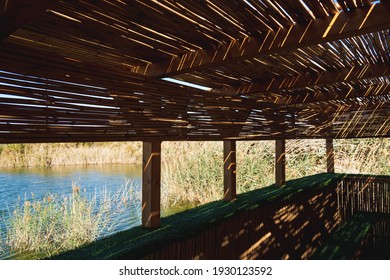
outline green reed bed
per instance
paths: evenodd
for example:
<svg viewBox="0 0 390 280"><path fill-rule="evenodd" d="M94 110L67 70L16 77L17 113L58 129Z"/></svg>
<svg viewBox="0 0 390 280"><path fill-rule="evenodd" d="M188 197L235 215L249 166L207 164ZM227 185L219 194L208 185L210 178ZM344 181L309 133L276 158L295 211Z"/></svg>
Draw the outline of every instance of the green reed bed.
<svg viewBox="0 0 390 280"><path fill-rule="evenodd" d="M116 221L118 214L125 210L130 203L136 203L138 206L139 195L131 183L127 183L121 190L113 194L111 194L104 189L92 196L87 196L85 190L81 190L78 186L73 185L72 189L72 193L66 196L48 195L41 199L29 199L19 200L18 204L14 205L10 211L6 224L6 229L0 239L0 252L23 258L41 258L76 248L84 244L89 243L101 237L109 234L119 221Z"/></svg>
<svg viewBox="0 0 390 280"><path fill-rule="evenodd" d="M179 205L183 203L189 203L193 205L197 205L220 199L223 195L223 142L164 142L162 148L162 159L163 163L162 178L164 198L164 203L171 205ZM335 153L335 167L337 173L352 173L386 175L390 174L390 139L338 139L334 141ZM237 192L241 193L271 185L274 181L275 141L237 141ZM326 153L325 140L319 139L311 140L305 139L286 141L286 174L287 180L295 179L320 173L326 172Z"/></svg>

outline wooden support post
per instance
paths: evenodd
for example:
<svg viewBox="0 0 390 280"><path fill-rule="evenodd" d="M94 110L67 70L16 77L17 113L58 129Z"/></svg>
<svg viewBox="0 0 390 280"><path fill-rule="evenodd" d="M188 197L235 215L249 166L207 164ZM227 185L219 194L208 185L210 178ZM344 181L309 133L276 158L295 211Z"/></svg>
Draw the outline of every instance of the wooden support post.
<svg viewBox="0 0 390 280"><path fill-rule="evenodd" d="M224 141L224 196L223 200L230 201L236 198L236 141L227 140L229 141Z"/></svg>
<svg viewBox="0 0 390 280"><path fill-rule="evenodd" d="M279 139L281 140L276 140L275 153L275 184L278 186L283 186L285 183L285 170L286 166L285 151L285 140L283 139Z"/></svg>
<svg viewBox="0 0 390 280"><path fill-rule="evenodd" d="M333 173L335 172L334 161L334 156L333 139L331 138L327 138L326 141L326 159L327 169L327 173Z"/></svg>
<svg viewBox="0 0 390 280"><path fill-rule="evenodd" d="M161 177L161 141L149 141L147 142L143 142L143 163L142 186L142 226L149 228L156 228L160 226L160 197L161 189L160 191Z"/></svg>

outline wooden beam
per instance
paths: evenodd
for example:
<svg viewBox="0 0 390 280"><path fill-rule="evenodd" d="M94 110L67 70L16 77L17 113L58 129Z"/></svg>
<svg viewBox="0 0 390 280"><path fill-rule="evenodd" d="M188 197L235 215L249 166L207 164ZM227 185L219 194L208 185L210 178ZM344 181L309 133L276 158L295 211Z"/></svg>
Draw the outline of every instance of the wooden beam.
<svg viewBox="0 0 390 280"><path fill-rule="evenodd" d="M210 68L224 64L230 61L241 60L268 55L319 44L323 44L329 42L382 30L390 28L390 22L388 14L390 9L390 1L381 1L380 3L368 7L358 8L350 12L342 12L329 17L312 20L305 24L299 24L293 25L288 28L282 28L276 31L270 31L261 38L252 37L248 37L242 40L237 40L221 45L214 49L204 49L179 55L171 59L151 64L146 68L140 68L139 73L157 77L168 76L172 76Z"/></svg>
<svg viewBox="0 0 390 280"><path fill-rule="evenodd" d="M278 139L277 141L276 139L275 152L275 184L278 186L283 186L285 183L286 179L285 168L286 170L286 165L285 144L285 140L283 139Z"/></svg>
<svg viewBox="0 0 390 280"><path fill-rule="evenodd" d="M326 159L327 173L335 173L334 155L333 140L332 138L327 138L326 141Z"/></svg>
<svg viewBox="0 0 390 280"><path fill-rule="evenodd" d="M142 226L149 228L156 228L160 226L160 201L161 191L160 187L161 183L161 141L151 141L149 142L143 142L143 165L142 188Z"/></svg>
<svg viewBox="0 0 390 280"><path fill-rule="evenodd" d="M293 107L306 107L313 103L335 101L343 101L348 104L348 101L352 101L353 99L369 97L382 96L390 95L390 84L375 84L362 88L350 88L342 90L340 87L338 92L325 92L318 90L312 92L308 91L301 93L287 95L280 100L280 105L297 105Z"/></svg>
<svg viewBox="0 0 390 280"><path fill-rule="evenodd" d="M211 91L226 95L248 95L260 98L264 96L268 97L272 94L287 90L296 90L316 86L318 87L331 84L356 81L364 79L369 79L387 76L390 75L390 63L380 63L376 64L368 64L364 66L359 66L348 68L320 72L317 74L312 74L306 73L305 75L282 77L251 83L242 83L240 86L234 87L215 88Z"/></svg>
<svg viewBox="0 0 390 280"><path fill-rule="evenodd" d="M3 0L4 4L0 6L0 41L6 38L15 31L36 18L43 14L48 9L55 6L58 0L33 0L35 1L27 0L10 0L8 1L4 1Z"/></svg>
<svg viewBox="0 0 390 280"><path fill-rule="evenodd" d="M227 140L225 141L224 142L224 196L223 200L230 201L236 198L236 141L232 140Z"/></svg>

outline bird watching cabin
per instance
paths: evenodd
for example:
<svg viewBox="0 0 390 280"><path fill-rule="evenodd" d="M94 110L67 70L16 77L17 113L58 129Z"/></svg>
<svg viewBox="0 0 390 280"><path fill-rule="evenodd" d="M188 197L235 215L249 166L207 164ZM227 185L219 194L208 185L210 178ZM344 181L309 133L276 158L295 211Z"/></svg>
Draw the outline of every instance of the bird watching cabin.
<svg viewBox="0 0 390 280"><path fill-rule="evenodd" d="M390 258L390 176L335 174L333 139L390 137L390 1L354 0L174 0L1 0L0 5L0 143L29 143L143 141L142 194L142 226L120 233L58 256L63 259L334 259ZM223 141L224 199L164 218L160 218L161 146L162 141ZM275 184L265 188L237 195L236 189L236 142L275 140ZM322 139L326 144L326 173L286 181L286 139Z"/></svg>

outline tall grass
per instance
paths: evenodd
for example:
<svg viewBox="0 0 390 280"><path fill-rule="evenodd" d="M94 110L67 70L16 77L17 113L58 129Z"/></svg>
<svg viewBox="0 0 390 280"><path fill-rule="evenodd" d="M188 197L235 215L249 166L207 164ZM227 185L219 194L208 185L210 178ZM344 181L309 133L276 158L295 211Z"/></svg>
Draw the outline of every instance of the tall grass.
<svg viewBox="0 0 390 280"><path fill-rule="evenodd" d="M326 147L325 140L309 139L302 139L298 140L286 140L286 179L289 180L324 172L326 172Z"/></svg>
<svg viewBox="0 0 390 280"><path fill-rule="evenodd" d="M342 140L344 139L335 140L334 144L335 152L335 166L336 172L355 173L386 175L390 175L390 138L385 138L383 139L352 139Z"/></svg>
<svg viewBox="0 0 390 280"><path fill-rule="evenodd" d="M91 197L87 197L84 191L77 186L73 185L71 194L67 196L48 195L41 199L29 199L19 200L18 204L13 206L6 223L6 229L0 239L0 251L18 255L23 257L42 258L75 248L104 236L112 233L112 231L120 221L116 220L120 213L124 211L129 204L135 203L137 207L136 212L140 212L140 198L132 184L127 183L122 189L112 195L105 189L100 190L100 192Z"/></svg>
<svg viewBox="0 0 390 280"><path fill-rule="evenodd" d="M222 142L169 142L163 144L162 152L163 164L163 187L167 205L175 205L183 203L189 203L196 205L223 198L223 178ZM348 139L348 140L334 140L335 154L335 166L336 172L345 173L361 173L383 175L390 175L390 139ZM275 141L246 141L237 143L237 192L240 193L270 185L274 182ZM286 145L286 176L287 180L320 173L326 171L326 153L325 140L287 140Z"/></svg>
<svg viewBox="0 0 390 280"><path fill-rule="evenodd" d="M189 203L195 205L204 203L221 198L223 189L222 142L163 142L162 149L163 168L162 175L162 197L165 208ZM12 145L0 145L0 166L43 166L81 164L128 163L140 163L142 151L140 142L108 143L52 144ZM390 139L348 139L348 140L334 140L335 152L335 166L336 172L382 174L390 174ZM274 141L243 141L237 143L237 185L239 193L272 184L274 180ZM286 176L287 180L326 171L325 140L288 140L286 144L286 153L287 163Z"/></svg>
<svg viewBox="0 0 390 280"><path fill-rule="evenodd" d="M0 145L0 167L4 168L23 167L44 167L70 165L88 165L103 164L126 163L140 163L142 154L141 142L111 142L107 143L69 143L47 144L22 144Z"/></svg>
<svg viewBox="0 0 390 280"><path fill-rule="evenodd" d="M184 203L201 204L223 198L223 151L221 142L170 142L163 144L162 152L163 166L163 190L168 193L166 197L168 206ZM237 143L237 192L241 193L269 185L274 182L274 141L246 141ZM289 179L300 177L325 171L325 146L317 140L312 147L307 140L296 140L287 142L288 165L286 174Z"/></svg>
<svg viewBox="0 0 390 280"><path fill-rule="evenodd" d="M237 192L240 193L267 186L273 183L274 177L274 141L253 141L249 142L237 142L237 151L236 155L237 159Z"/></svg>
<svg viewBox="0 0 390 280"><path fill-rule="evenodd" d="M162 160L163 164L162 171L162 181L164 197L164 204L169 205L175 205L185 203L190 203L195 205L218 199L222 196L224 190L219 187L223 182L221 165L222 161L222 143L216 142L167 142L162 144Z"/></svg>

